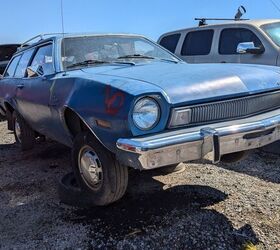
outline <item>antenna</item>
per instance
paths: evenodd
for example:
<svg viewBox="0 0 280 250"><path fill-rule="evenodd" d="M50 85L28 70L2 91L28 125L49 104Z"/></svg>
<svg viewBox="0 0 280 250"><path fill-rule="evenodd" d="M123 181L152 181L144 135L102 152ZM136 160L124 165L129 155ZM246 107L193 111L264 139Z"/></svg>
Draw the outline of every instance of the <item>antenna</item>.
<svg viewBox="0 0 280 250"><path fill-rule="evenodd" d="M64 13L63 4L63 0L61 0L61 23L62 33L64 36Z"/></svg>
<svg viewBox="0 0 280 250"><path fill-rule="evenodd" d="M270 1L279 12L280 12L280 7L272 0L270 0Z"/></svg>
<svg viewBox="0 0 280 250"><path fill-rule="evenodd" d="M64 11L63 0L60 1L61 7L60 5L61 9L61 20L62 36L63 41L65 36L64 23ZM65 45L61 43L61 44L63 47L62 49L63 57L62 57L64 61L65 59ZM65 70L63 73L63 76L67 75L66 74ZM62 63L63 65L63 60Z"/></svg>

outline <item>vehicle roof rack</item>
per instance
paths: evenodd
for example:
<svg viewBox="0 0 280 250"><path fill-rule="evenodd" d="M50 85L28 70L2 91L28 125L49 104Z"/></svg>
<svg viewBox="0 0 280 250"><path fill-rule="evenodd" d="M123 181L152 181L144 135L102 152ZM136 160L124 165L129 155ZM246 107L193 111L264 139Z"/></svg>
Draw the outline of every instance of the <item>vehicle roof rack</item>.
<svg viewBox="0 0 280 250"><path fill-rule="evenodd" d="M25 47L27 47L46 38L54 35L62 34L64 33L47 33L43 34L40 34L33 37L29 39L23 43L21 45L19 48L19 50ZM34 41L32 40L36 40L37 41L30 44L30 42Z"/></svg>
<svg viewBox="0 0 280 250"><path fill-rule="evenodd" d="M238 21L251 20L249 19L239 19L223 18L196 18L193 20L199 21L199 26L203 26L207 25L206 21L208 20L217 21Z"/></svg>
<svg viewBox="0 0 280 250"><path fill-rule="evenodd" d="M237 12L234 18L195 18L195 20L199 21L199 26L203 26L207 25L206 20L223 21L235 21L250 20L248 19L241 19L241 18L246 12L246 11L245 7L241 5L237 10Z"/></svg>

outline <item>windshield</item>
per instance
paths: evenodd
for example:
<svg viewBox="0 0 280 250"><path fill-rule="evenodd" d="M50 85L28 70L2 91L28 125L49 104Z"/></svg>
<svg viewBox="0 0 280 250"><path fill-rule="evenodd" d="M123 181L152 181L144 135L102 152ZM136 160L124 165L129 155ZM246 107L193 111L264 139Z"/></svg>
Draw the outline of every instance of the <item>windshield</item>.
<svg viewBox="0 0 280 250"><path fill-rule="evenodd" d="M64 38L62 44L62 61L64 69L84 66L88 63L89 65L95 64L131 62L137 62L137 60L151 60L155 59L173 61L178 62L179 60L170 53L166 51L156 44L144 38L141 37L127 36L107 35L105 36L92 36L78 37Z"/></svg>
<svg viewBox="0 0 280 250"><path fill-rule="evenodd" d="M280 22L276 22L278 23L274 23L263 25L261 27L265 32L273 41L277 46L280 46Z"/></svg>

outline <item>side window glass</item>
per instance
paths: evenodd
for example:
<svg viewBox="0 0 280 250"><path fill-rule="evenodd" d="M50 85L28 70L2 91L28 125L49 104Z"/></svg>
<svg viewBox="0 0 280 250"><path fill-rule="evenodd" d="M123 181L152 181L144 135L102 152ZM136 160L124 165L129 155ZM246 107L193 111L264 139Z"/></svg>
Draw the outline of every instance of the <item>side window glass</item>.
<svg viewBox="0 0 280 250"><path fill-rule="evenodd" d="M14 57L8 67L5 72L4 77L13 77L17 66L20 58L20 54L19 56Z"/></svg>
<svg viewBox="0 0 280 250"><path fill-rule="evenodd" d="M237 54L236 50L239 43L246 42L254 42L255 47L261 47L262 45L261 41L259 39L252 31L244 28L227 28L229 29L225 29L221 32L219 44L219 53L222 54L232 55L233 54Z"/></svg>
<svg viewBox="0 0 280 250"><path fill-rule="evenodd" d="M181 55L186 56L207 55L210 53L211 49L214 31L212 30L202 30L200 31L195 31L189 32L186 36L182 47L181 54Z"/></svg>
<svg viewBox="0 0 280 250"><path fill-rule="evenodd" d="M34 51L34 49L30 49L23 53L23 54L20 60L19 61L14 77L20 78L25 77L26 71L26 69L30 61L32 55Z"/></svg>
<svg viewBox="0 0 280 250"><path fill-rule="evenodd" d="M52 50L52 44L49 44L39 48L36 53L31 64L31 67L35 67L42 66L44 74L44 75L48 75L54 73L53 61Z"/></svg>
<svg viewBox="0 0 280 250"><path fill-rule="evenodd" d="M179 34L176 34L168 35L162 38L160 42L161 47L162 46L171 52L174 53L176 49L178 42L180 38L181 34L177 33Z"/></svg>

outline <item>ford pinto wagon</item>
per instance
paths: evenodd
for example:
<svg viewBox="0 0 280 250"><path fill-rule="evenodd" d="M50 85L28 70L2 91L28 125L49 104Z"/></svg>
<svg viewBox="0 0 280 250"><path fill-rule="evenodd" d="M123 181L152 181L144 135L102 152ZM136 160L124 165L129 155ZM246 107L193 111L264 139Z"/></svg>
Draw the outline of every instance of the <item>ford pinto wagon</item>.
<svg viewBox="0 0 280 250"><path fill-rule="evenodd" d="M175 165L181 162L200 159L206 156L211 158L213 162L238 160L248 150L261 147L280 139L280 72L279 67L251 65L225 64L187 64L160 46L144 37L136 35L83 35L60 34L51 36L41 36L39 40L20 49L12 58L0 82L0 103L6 114L9 129L14 131L16 141L21 144L23 150L32 149L38 136L45 136L72 148L72 160L74 174L84 193L88 195L93 205L106 205L119 199L124 195L128 180L128 167L145 170Z"/></svg>

